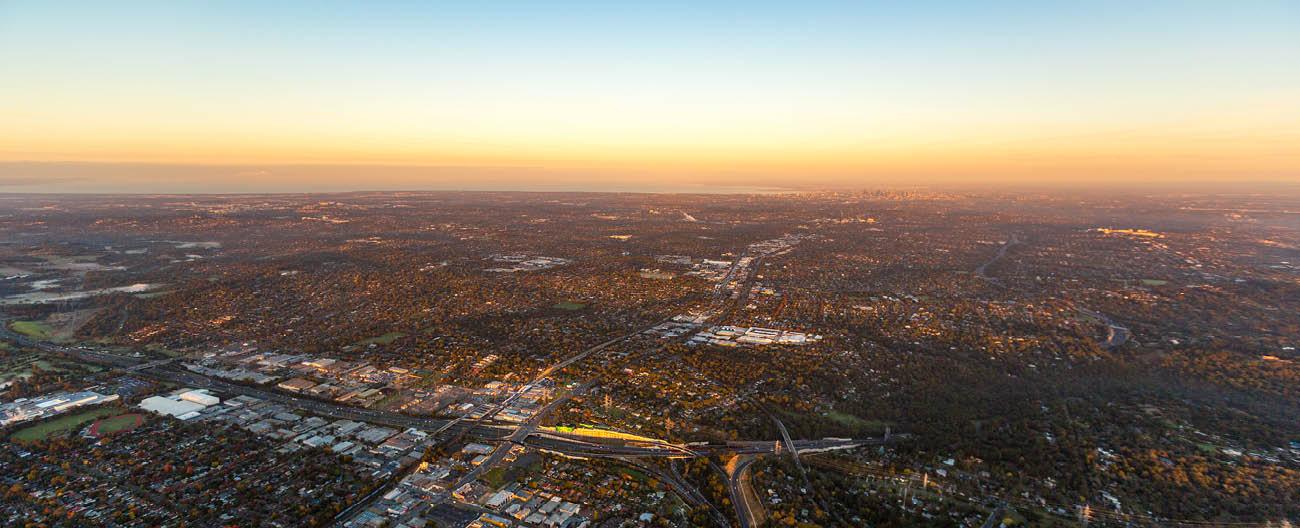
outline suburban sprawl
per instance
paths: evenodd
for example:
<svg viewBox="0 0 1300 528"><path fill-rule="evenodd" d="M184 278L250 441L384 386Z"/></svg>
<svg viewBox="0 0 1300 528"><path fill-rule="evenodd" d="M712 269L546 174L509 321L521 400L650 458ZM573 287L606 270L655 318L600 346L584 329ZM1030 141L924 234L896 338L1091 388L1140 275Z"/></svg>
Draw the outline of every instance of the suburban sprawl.
<svg viewBox="0 0 1300 528"><path fill-rule="evenodd" d="M1185 526L1289 526L1300 518L1300 200L1283 196L1042 194L846 191L787 194L685 194L422 192L310 195L0 196L0 520L21 527L306 526L422 528Z"/></svg>

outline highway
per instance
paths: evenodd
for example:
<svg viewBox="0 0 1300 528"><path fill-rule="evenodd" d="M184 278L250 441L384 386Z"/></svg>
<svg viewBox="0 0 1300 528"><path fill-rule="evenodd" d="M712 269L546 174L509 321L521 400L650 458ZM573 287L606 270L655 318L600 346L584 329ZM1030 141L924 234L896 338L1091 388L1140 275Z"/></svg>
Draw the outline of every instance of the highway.
<svg viewBox="0 0 1300 528"><path fill-rule="evenodd" d="M725 443L683 446L664 442L649 442L613 439L602 439L598 442L588 437L549 432L531 434L521 442L525 445L573 456L594 458L645 457L690 458L701 456L746 455L776 454L780 448L781 442L769 441L735 441ZM801 440L792 440L791 444L801 453L833 451L888 444L909 438L907 434L896 434L886 438Z"/></svg>
<svg viewBox="0 0 1300 528"><path fill-rule="evenodd" d="M1017 235L1012 234L1008 241L1002 244L999 248L998 252L990 259L979 266L975 271L975 275L982 279L992 282L1000 284L999 280L989 277L986 273L987 268L1004 257L1010 247L1020 243Z"/></svg>
<svg viewBox="0 0 1300 528"><path fill-rule="evenodd" d="M781 434L785 446L791 453L796 465L803 476L807 481L807 473L799 457L800 453L798 447L792 439L782 421L774 416L772 418L775 422Z"/></svg>
<svg viewBox="0 0 1300 528"><path fill-rule="evenodd" d="M277 403L326 417L362 421L401 428L412 428L439 433L455 428L473 428L477 433L476 437L491 439L505 438L515 427L506 424L488 425L468 422L460 418L455 419L425 418L336 404L331 402L277 392L225 381L185 370L173 368L157 368L142 373L149 376L196 388L211 389L222 393L244 395Z"/></svg>
<svg viewBox="0 0 1300 528"><path fill-rule="evenodd" d="M675 464L669 463L670 471L665 471L656 464L644 463L635 458L621 458L625 463L635 466L655 475L660 481L667 484L688 504L694 507L706 507L719 526L729 526L730 524L725 516L696 488L688 483L678 471Z"/></svg>
<svg viewBox="0 0 1300 528"><path fill-rule="evenodd" d="M330 418L354 420L401 428L414 428L440 433L448 431L457 432L461 429L477 438L492 440L504 439L517 429L516 425L493 423L467 423L460 419L421 418L396 413L372 410L287 394L222 380L175 367L173 359L153 361L74 347L67 347L47 342L33 340L13 332L0 322L0 337L27 346L50 352L164 381L201 389L209 389L223 393L251 396Z"/></svg>
<svg viewBox="0 0 1300 528"><path fill-rule="evenodd" d="M726 469L729 490L732 502L736 509L741 528L756 528L762 526L767 516L765 508L753 489L750 470L756 457L752 455L738 455L727 462Z"/></svg>
<svg viewBox="0 0 1300 528"><path fill-rule="evenodd" d="M714 288L713 295L715 302L725 300L727 290L726 287L731 281L739 269L740 263L749 253L747 248L742 254L736 257L728 271Z"/></svg>
<svg viewBox="0 0 1300 528"><path fill-rule="evenodd" d="M1075 309L1085 314L1096 318L1102 321L1107 327L1107 336L1103 346L1107 348L1113 348L1121 346L1129 340L1130 332L1126 327L1118 325L1111 319L1107 315L1075 305Z"/></svg>
<svg viewBox="0 0 1300 528"><path fill-rule="evenodd" d="M561 370L615 344L631 338L660 323L603 341L543 369L534 379L477 419L453 419L425 418L348 406L218 379L181 368L175 364L178 358L156 360L112 354L81 347L67 347L34 339L12 332L0 318L0 337L19 344L156 379L195 388L209 389L224 394L244 395L273 402L321 416L429 431L442 441L464 436L500 441L487 460L457 480L449 491L474 481L499 463L515 444L572 456L596 458L627 458L650 457L684 458L725 455L753 456L778 452L780 443L771 441L741 441L687 447L667 442L615 441L592 442L590 437L538 432L538 427L551 412L573 397L586 392L596 381L591 380L551 401L524 424L505 424L492 421L494 417L525 393ZM817 452L883 444L907 436L901 435L879 439L841 440L792 440L782 425L783 441L791 452ZM736 485L748 479L743 468L732 474L717 468L735 482L733 495L743 527L753 527L761 516L752 506L756 498L735 499ZM355 516L396 485L407 472L401 472L363 499L350 505L335 520L341 523ZM679 478L669 483L680 494L697 502L704 497ZM434 496L428 504L435 505L450 498L449 492Z"/></svg>
<svg viewBox="0 0 1300 528"><path fill-rule="evenodd" d="M583 393L595 383L589 381L555 399L547 404L525 423L505 431L505 436L492 438L505 441L496 445L488 458L461 477L447 489L452 492L474 481L500 463L513 446L517 445L534 433L547 415L575 395ZM477 431L483 427L493 428L493 426L481 426L480 422L490 419L505 409L522 395L543 382L556 372L612 345L635 336L657 324L601 342L544 369L530 382L513 393L487 413L473 420L458 419L437 428L434 434L445 433L465 422L469 428L443 437L442 441L459 438L470 431ZM335 518L337 524L342 525L365 509L383 494L373 493L355 503ZM428 500L426 506L433 507L446 501L450 496L447 491L435 495ZM409 470L396 475L381 489L390 490L408 474Z"/></svg>
<svg viewBox="0 0 1300 528"><path fill-rule="evenodd" d="M1116 348L1126 343L1130 337L1131 333L1127 328L1117 324L1106 315L1077 306L1074 307L1084 314L1092 316L1102 321L1107 327L1107 336L1102 346L1108 348ZM1013 233L1008 240L1000 246L998 252L990 259L979 266L974 272L976 276L997 285L1003 285L1000 280L988 276L986 272L988 267L1005 257L1009 248L1023 242Z"/></svg>

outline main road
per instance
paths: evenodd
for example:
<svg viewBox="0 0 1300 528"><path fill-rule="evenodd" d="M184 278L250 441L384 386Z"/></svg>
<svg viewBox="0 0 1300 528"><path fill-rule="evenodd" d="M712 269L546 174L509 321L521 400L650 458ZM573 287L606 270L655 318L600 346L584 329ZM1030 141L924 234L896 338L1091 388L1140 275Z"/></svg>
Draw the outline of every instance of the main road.
<svg viewBox="0 0 1300 528"><path fill-rule="evenodd" d="M160 362L150 368L134 370L136 374L188 386L259 398L330 418L360 421L404 428L412 427L436 433L462 434L485 440L505 440L509 443L529 445L577 456L603 457L618 456L683 457L732 453L753 454L776 452L776 443L769 441L737 441L716 445L692 446L688 451L681 446L667 443L592 443L581 437L550 433L539 435L536 430L546 416L566 400L585 391L593 382L588 382L549 403L528 421L522 424L510 424L490 420L493 411L478 420L425 418L343 405L226 381L179 368L169 362ZM34 340L15 333L0 323L0 337L20 344L106 366L126 370L151 363L147 359L114 354ZM790 443L800 452L840 449L885 443L891 439L861 439L857 440L795 440ZM613 344L637 335L638 331L597 344L546 369L526 387L534 386L558 370ZM523 389L506 399L511 402L527 389ZM902 439L906 435L893 435Z"/></svg>
<svg viewBox="0 0 1300 528"><path fill-rule="evenodd" d="M645 457L685 458L739 454L762 455L791 449L776 441L736 441L714 444L677 445L666 442L653 442L619 439L601 439L597 441L591 438L547 431L530 435L520 443L533 447L574 456L594 458ZM884 445L909 438L908 434L894 434L887 438L793 440L789 443L802 454L851 449L867 446Z"/></svg>
<svg viewBox="0 0 1300 528"><path fill-rule="evenodd" d="M736 509L741 528L754 528L762 526L766 518L766 510L753 489L750 471L753 463L757 458L753 455L739 455L728 461L726 468L731 499Z"/></svg>
<svg viewBox="0 0 1300 528"><path fill-rule="evenodd" d="M500 462L514 445L525 445L570 456L604 458L650 457L689 457L734 454L748 457L743 467L727 477L748 483L745 472L752 460L752 455L771 453L779 450L777 442L729 442L723 445L681 446L665 442L629 442L597 443L553 433L538 434L538 427L552 411L574 396L585 393L596 381L588 381L550 402L527 421L518 425L491 422L496 415L511 405L520 397L558 372L615 344L629 339L663 322L603 341L551 365L484 415L474 419L461 418L453 419L424 418L354 407L233 383L176 367L173 359L156 360L112 354L81 347L74 348L32 339L9 330L5 319L0 318L0 336L23 345L178 384L271 401L322 416L430 431L442 441L467 435L482 439L503 440L483 463L459 478L448 491L437 495L430 502L434 504L445 501L453 491L475 480ZM891 438L858 440L791 440L783 430L783 440L791 451L798 452L843 449L888 442ZM362 511L405 476L404 472L337 515L336 521L346 521ZM736 486L733 482L732 491L743 528L758 526L759 514L755 514L753 493L736 500ZM736 302L744 301L762 257L758 256L751 261ZM738 270L734 264L728 275L729 280Z"/></svg>
<svg viewBox="0 0 1300 528"><path fill-rule="evenodd" d="M587 382L551 401L524 423L514 428L503 437L493 437L505 441L497 444L487 459L460 477L444 492L436 494L425 503L428 508L444 502L458 489L477 480L480 476L500 463L513 446L521 443L536 431L546 416L573 396L581 393L591 386L593 382ZM481 416L466 423L476 426L483 420L491 419L509 406L521 396L542 383L556 372L612 345L637 335L655 325L601 342L544 369L534 379L517 390L488 412ZM344 525L380 497L380 493L373 493L355 503L335 518L336 524ZM387 490L393 488L409 473L410 469L392 477L382 489ZM441 441L458 438L466 431L457 434L444 436ZM449 430L455 423L437 429L435 434Z"/></svg>
<svg viewBox="0 0 1300 528"><path fill-rule="evenodd" d="M1113 348L1121 346L1128 341L1131 332L1127 328L1117 324L1107 315L1081 307L1076 304L1075 307L1080 312L1098 319L1107 326L1107 336L1103 346L1107 348Z"/></svg>
<svg viewBox="0 0 1300 528"><path fill-rule="evenodd" d="M465 428L474 437L486 439L501 439L508 436L518 428L514 425L494 422L469 424L460 419L425 418L336 404L331 402L287 394L238 383L234 383L175 367L171 359L154 361L142 358L113 354L77 347L67 347L44 341L37 341L13 332L0 319L0 339L7 339L22 345L100 365L119 369L146 377L201 389L209 389L229 394L244 395L277 403L326 417L366 422L402 428L414 428L439 433L454 428Z"/></svg>
<svg viewBox="0 0 1300 528"><path fill-rule="evenodd" d="M998 282L998 280L987 276L986 271L988 267L1004 257L1010 247L1020 243L1019 237L1013 233L1008 240L1001 245L998 251L992 258L978 266L974 273L980 278L993 282Z"/></svg>

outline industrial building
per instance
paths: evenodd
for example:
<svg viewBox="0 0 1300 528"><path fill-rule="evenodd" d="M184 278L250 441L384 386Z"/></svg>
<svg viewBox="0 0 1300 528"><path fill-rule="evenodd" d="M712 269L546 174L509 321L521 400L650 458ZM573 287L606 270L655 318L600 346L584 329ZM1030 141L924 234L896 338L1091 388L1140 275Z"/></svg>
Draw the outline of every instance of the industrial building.
<svg viewBox="0 0 1300 528"><path fill-rule="evenodd" d="M90 391L82 391L69 393L58 393L27 399L19 399L7 404L0 405L0 427L12 424L60 414L73 408L110 402L119 399L118 395L105 395Z"/></svg>
<svg viewBox="0 0 1300 528"><path fill-rule="evenodd" d="M205 409L213 405L220 403L220 399L212 395L205 390L192 390L186 389L168 396L153 396L140 401L139 408L161 415L169 415L182 420L188 420L196 417Z"/></svg>

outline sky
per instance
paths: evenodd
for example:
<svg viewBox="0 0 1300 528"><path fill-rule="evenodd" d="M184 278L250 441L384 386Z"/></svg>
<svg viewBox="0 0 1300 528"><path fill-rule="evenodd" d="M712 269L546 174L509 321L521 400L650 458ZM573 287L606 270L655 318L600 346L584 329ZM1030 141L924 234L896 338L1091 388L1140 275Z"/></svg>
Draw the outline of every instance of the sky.
<svg viewBox="0 0 1300 528"><path fill-rule="evenodd" d="M792 188L1032 184L1043 185L1300 183L1300 1L938 2L608 2L239 2L84 2L0 0L0 192L233 192L477 188L629 190Z"/></svg>

